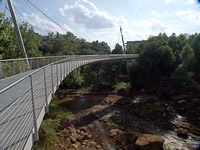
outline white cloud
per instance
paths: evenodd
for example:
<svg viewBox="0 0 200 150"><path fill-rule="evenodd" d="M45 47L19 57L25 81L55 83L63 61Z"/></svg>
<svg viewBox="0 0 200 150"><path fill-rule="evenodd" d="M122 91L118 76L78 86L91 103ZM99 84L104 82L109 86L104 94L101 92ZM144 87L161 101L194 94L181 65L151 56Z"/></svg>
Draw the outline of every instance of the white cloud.
<svg viewBox="0 0 200 150"><path fill-rule="evenodd" d="M195 0L188 0L186 3L186 5L191 5L195 4Z"/></svg>
<svg viewBox="0 0 200 150"><path fill-rule="evenodd" d="M174 1L175 0L165 0L165 3L168 4Z"/></svg>
<svg viewBox="0 0 200 150"><path fill-rule="evenodd" d="M157 12L153 10L152 9L151 14L156 17L161 17L160 13Z"/></svg>
<svg viewBox="0 0 200 150"><path fill-rule="evenodd" d="M149 35L154 34L160 33L161 32L165 32L167 28L166 25L165 25L158 20L153 18L146 20L132 21L132 25L138 27L138 28L142 28L142 32L145 32L149 34Z"/></svg>
<svg viewBox="0 0 200 150"><path fill-rule="evenodd" d="M95 4L87 0L78 0L72 5L65 4L64 7L65 8L59 8L60 11L62 15L66 17L70 20L78 24L84 25L86 28L91 29L101 29L112 28L117 24L122 24L127 22L127 21L124 17L120 16L121 17L115 17L111 16L105 12L98 10L98 9L95 5Z"/></svg>
<svg viewBox="0 0 200 150"><path fill-rule="evenodd" d="M36 30L38 32L43 35L45 35L49 32L58 32L63 34L67 32L64 29L66 29L68 31L73 32L73 30L65 24L61 27L65 28L63 29L60 27L54 23L46 19L41 18L40 16L34 13L33 13L29 15L25 13L22 13L23 16L26 22L32 25Z"/></svg>
<svg viewBox="0 0 200 150"><path fill-rule="evenodd" d="M179 18L180 17L181 20L188 22L195 25L200 25L200 12L190 9L188 9L184 11L177 11L176 14Z"/></svg>
<svg viewBox="0 0 200 150"><path fill-rule="evenodd" d="M163 23L156 19L150 18L152 19L142 20L137 20L131 21L129 22L131 23L122 25L124 38L125 42L129 41L140 40L145 40L151 35L157 35L161 32L167 32L168 30L167 26L163 24ZM82 34L83 38L87 39L87 41L92 41L97 40L102 41L106 41L112 49L114 48L116 43L118 43L122 45L121 40L120 32L119 27L115 27L111 29L96 30L95 32L91 32L94 30L89 30L87 29L85 30L87 34Z"/></svg>

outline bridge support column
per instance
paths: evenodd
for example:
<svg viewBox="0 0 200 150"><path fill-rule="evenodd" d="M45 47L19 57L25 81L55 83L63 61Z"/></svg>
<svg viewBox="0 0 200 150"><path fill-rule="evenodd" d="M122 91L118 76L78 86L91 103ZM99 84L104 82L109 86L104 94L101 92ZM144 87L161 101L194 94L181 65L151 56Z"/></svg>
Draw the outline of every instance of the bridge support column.
<svg viewBox="0 0 200 150"><path fill-rule="evenodd" d="M33 86L32 75L30 75L30 80L31 90L32 102L33 114L34 128L35 131L34 136L34 140L37 141L39 140L39 136L38 131L37 122L36 111L34 97L34 90Z"/></svg>

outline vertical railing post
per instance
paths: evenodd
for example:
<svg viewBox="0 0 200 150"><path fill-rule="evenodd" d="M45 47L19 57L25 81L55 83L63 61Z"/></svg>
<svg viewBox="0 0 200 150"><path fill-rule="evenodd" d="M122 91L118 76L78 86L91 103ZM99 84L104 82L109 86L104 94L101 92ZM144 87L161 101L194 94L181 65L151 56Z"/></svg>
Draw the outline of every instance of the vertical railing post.
<svg viewBox="0 0 200 150"><path fill-rule="evenodd" d="M0 60L0 79L2 79L2 62Z"/></svg>
<svg viewBox="0 0 200 150"><path fill-rule="evenodd" d="M34 136L34 140L37 141L39 140L39 136L38 131L37 123L36 110L34 98L34 91L32 90L34 90L33 86L32 75L30 75L30 80L31 90L32 102L33 114L34 128L35 131Z"/></svg>
<svg viewBox="0 0 200 150"><path fill-rule="evenodd" d="M52 85L52 96L54 93L54 88L53 75L53 65L51 65L51 73Z"/></svg>
<svg viewBox="0 0 200 150"><path fill-rule="evenodd" d="M74 64L73 62L74 66L72 67L74 71L75 68L76 70L77 62L77 58L75 56L74 60Z"/></svg>
<svg viewBox="0 0 200 150"><path fill-rule="evenodd" d="M69 74L71 71L71 61L73 60L70 60L69 63Z"/></svg>
<svg viewBox="0 0 200 150"><path fill-rule="evenodd" d="M67 64L67 74L69 74L70 70L69 71L70 67L70 61L68 61Z"/></svg>
<svg viewBox="0 0 200 150"><path fill-rule="evenodd" d="M66 62L64 62L64 79L66 76Z"/></svg>
<svg viewBox="0 0 200 150"><path fill-rule="evenodd" d="M29 60L31 61L30 65L31 71L33 68L32 59Z"/></svg>
<svg viewBox="0 0 200 150"><path fill-rule="evenodd" d="M62 63L60 63L60 83L62 80Z"/></svg>
<svg viewBox="0 0 200 150"><path fill-rule="evenodd" d="M25 63L24 58L22 62L23 68L23 72L25 72Z"/></svg>
<svg viewBox="0 0 200 150"><path fill-rule="evenodd" d="M56 68L57 80L57 89L58 87L58 64L56 62Z"/></svg>
<svg viewBox="0 0 200 150"><path fill-rule="evenodd" d="M37 68L39 68L39 59L36 58L37 62Z"/></svg>
<svg viewBox="0 0 200 150"><path fill-rule="evenodd" d="M49 111L48 102L47 88L46 74L46 72L45 68L43 68L44 72L44 83L45 93L45 97L46 103L45 112L48 112Z"/></svg>
<svg viewBox="0 0 200 150"><path fill-rule="evenodd" d="M12 62L12 69L13 75L15 75L15 71L14 60Z"/></svg>
<svg viewBox="0 0 200 150"><path fill-rule="evenodd" d="M79 58L77 56L77 69L79 66Z"/></svg>
<svg viewBox="0 0 200 150"><path fill-rule="evenodd" d="M46 58L42 58L42 68L44 66L45 62L44 63L45 59Z"/></svg>

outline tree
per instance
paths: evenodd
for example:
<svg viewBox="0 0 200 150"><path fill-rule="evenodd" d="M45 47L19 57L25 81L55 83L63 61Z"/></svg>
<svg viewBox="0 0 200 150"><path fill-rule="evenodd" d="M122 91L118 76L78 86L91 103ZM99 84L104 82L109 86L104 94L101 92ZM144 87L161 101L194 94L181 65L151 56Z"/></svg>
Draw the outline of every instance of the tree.
<svg viewBox="0 0 200 150"><path fill-rule="evenodd" d="M133 62L132 66L130 69L131 77L132 81L131 79L132 84L133 84L140 87L147 85L152 85L158 83L159 83L159 79L163 76L170 76L171 74L174 70L173 66L175 59L175 57L172 50L167 44L167 42L163 35L160 35L156 37L150 37L147 41L139 43L135 50L140 52L140 57L137 59L137 63Z"/></svg>
<svg viewBox="0 0 200 150"><path fill-rule="evenodd" d="M188 68L190 64L194 61L196 61L193 59L195 59L194 55L194 51L190 46L189 44L186 44L180 54L180 57L182 61L183 65L184 65Z"/></svg>
<svg viewBox="0 0 200 150"><path fill-rule="evenodd" d="M122 46L121 46L118 44L116 44L115 47L115 49L113 49L112 54L123 54Z"/></svg>
<svg viewBox="0 0 200 150"><path fill-rule="evenodd" d="M192 87L194 83L194 79L193 81L192 77L187 70L187 67L182 64L180 64L172 75L171 77L172 85L177 88L184 90L188 90L187 89Z"/></svg>
<svg viewBox="0 0 200 150"><path fill-rule="evenodd" d="M130 44L126 50L126 54L135 54L136 52L135 47L134 47L131 45Z"/></svg>

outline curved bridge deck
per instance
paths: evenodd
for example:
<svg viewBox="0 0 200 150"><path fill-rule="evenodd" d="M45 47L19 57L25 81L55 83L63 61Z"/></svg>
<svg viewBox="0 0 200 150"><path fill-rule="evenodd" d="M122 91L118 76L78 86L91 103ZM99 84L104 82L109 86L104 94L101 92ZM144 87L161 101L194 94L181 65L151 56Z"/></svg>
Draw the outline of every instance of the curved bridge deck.
<svg viewBox="0 0 200 150"><path fill-rule="evenodd" d="M63 59L47 65L41 68L30 71L13 76L0 80L0 150L6 149L10 150L11 149L15 150L18 149L26 149L30 150L32 146L34 141L39 140L38 131L44 116L47 111L48 113L48 106L52 98L52 96L64 78L71 72L75 69L81 66L92 63L102 61L124 60L127 59L134 59L138 57L138 55L128 54L121 54L117 55L103 55L81 56L74 56L70 58L63 58Z"/></svg>

